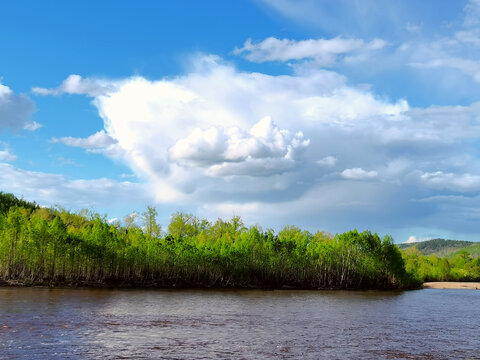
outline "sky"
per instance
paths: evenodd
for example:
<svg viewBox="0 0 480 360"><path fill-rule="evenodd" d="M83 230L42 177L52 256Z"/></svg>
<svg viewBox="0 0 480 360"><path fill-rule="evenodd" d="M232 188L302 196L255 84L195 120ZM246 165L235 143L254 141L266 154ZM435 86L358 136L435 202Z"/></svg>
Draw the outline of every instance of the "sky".
<svg viewBox="0 0 480 360"><path fill-rule="evenodd" d="M46 206L59 206L72 211L86 208L119 220L133 211L142 212L148 205L157 208L160 223L165 227L174 211L185 211L211 220L241 216L246 225L260 224L264 228L280 229L283 225L294 225L311 231L322 230L334 233L357 229L392 235L397 243L438 237L480 241L480 0L407 0L399 2L376 0L346 0L142 1L33 1L0 2L0 190Z"/></svg>

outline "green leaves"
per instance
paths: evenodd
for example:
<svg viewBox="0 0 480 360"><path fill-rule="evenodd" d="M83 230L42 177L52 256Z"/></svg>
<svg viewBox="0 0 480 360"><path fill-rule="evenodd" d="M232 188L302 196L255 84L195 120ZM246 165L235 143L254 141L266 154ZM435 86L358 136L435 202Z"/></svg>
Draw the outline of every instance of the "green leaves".
<svg viewBox="0 0 480 360"><path fill-rule="evenodd" d="M452 259L443 258L433 255L426 256L414 246L402 251L402 256L405 262L406 272L412 277L422 281L480 281L480 258L474 258L466 251L459 251Z"/></svg>
<svg viewBox="0 0 480 360"><path fill-rule="evenodd" d="M0 279L33 283L86 284L103 284L147 286L256 287L340 288L344 289L363 288L392 288L404 286L408 281L402 256L390 237L381 238L376 234L368 231L360 232L356 230L334 236L324 232L310 233L293 226L286 226L277 235L271 228L263 232L259 226L246 227L238 216L229 220L219 219L213 223L190 214L179 212L172 215L167 234L162 235L155 208L149 206L141 216L142 226L136 226L136 216L130 216L124 224L109 225L106 218L90 212L69 213L63 209L33 209L13 206L4 214L0 214Z"/></svg>

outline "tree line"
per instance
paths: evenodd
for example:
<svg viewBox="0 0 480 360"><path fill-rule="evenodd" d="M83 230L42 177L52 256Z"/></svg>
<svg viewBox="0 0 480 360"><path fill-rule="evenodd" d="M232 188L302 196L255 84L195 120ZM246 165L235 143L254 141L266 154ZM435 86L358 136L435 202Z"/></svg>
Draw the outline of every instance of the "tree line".
<svg viewBox="0 0 480 360"><path fill-rule="evenodd" d="M173 215L167 229L163 231L158 223L156 210L150 206L141 216L142 224L137 226L134 216L127 217L123 223L110 224L105 217L86 210L75 213L58 208L41 208L36 204L17 199L10 194L0 193L0 280L7 283L36 284L133 286L182 287L227 287L360 289L365 288L380 289L414 287L420 284L419 279L406 271L404 258L390 236L380 238L376 233L351 231L333 236L323 231L313 233L288 225L277 233L270 229L264 230L259 226L246 227L239 217L211 222L179 211Z"/></svg>
<svg viewBox="0 0 480 360"><path fill-rule="evenodd" d="M403 255L407 271L419 282L438 281L480 281L480 257L475 258L465 250L459 252L450 259L443 257L439 257L435 255L426 255L415 246L413 246L403 251Z"/></svg>

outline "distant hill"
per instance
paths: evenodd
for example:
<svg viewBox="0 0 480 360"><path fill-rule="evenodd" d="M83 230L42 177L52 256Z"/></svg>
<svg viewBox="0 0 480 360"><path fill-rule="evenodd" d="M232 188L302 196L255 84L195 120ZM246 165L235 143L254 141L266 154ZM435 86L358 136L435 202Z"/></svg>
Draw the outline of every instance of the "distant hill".
<svg viewBox="0 0 480 360"><path fill-rule="evenodd" d="M419 250L426 255L435 255L439 257L445 257L449 255L460 251L467 248L472 247L472 253L478 249L479 256L480 254L480 243L471 242L471 241L456 240L436 239L426 241L411 243L407 243L397 244L400 249L406 249L415 246Z"/></svg>

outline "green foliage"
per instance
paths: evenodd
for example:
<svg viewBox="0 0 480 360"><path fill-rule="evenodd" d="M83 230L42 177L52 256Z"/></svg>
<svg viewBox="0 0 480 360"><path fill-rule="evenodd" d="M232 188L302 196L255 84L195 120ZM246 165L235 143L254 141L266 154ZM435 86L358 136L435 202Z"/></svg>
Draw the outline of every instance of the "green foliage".
<svg viewBox="0 0 480 360"><path fill-rule="evenodd" d="M157 222L157 216L158 214L156 209L152 207L148 206L146 211L144 212L142 216L144 224L144 230L146 234L147 235L151 237L159 237L161 233L161 227Z"/></svg>
<svg viewBox="0 0 480 360"><path fill-rule="evenodd" d="M480 243L475 243L468 246L462 248L448 255L447 258L452 259L454 258L462 252L466 252L467 253L473 258L479 258L480 256Z"/></svg>
<svg viewBox="0 0 480 360"><path fill-rule="evenodd" d="M32 284L102 284L146 286L255 287L335 288L339 289L408 287L417 284L405 270L404 258L389 236L382 240L376 233L352 231L334 236L324 232L313 234L292 226L285 227L277 234L272 230L263 231L257 226L247 228L238 216L228 221L220 219L212 223L189 214L179 212L173 215L167 233L163 235L156 219L157 211L149 206L142 215L143 227L135 226L135 216L128 217L125 226L108 224L105 218L91 212L70 213L60 208L48 209L31 206L25 208L14 205L0 215L0 281L19 281ZM478 271L479 263L470 265L470 272Z"/></svg>
<svg viewBox="0 0 480 360"><path fill-rule="evenodd" d="M423 282L426 281L480 281L480 258L474 258L468 251L462 250L457 252L449 258L443 258L432 255L426 256L416 246L405 249L402 253L406 266L406 271L413 277Z"/></svg>
<svg viewBox="0 0 480 360"><path fill-rule="evenodd" d="M13 194L9 193L0 192L0 214L6 214L10 208L15 207L22 207L27 209L34 210L38 208L37 204L33 202L28 202L22 199L17 198Z"/></svg>
<svg viewBox="0 0 480 360"><path fill-rule="evenodd" d="M206 224L202 227L202 221L196 217L191 214L180 212L178 212L172 215L170 223L168 227L168 231L171 236L177 240L198 235L205 228Z"/></svg>

